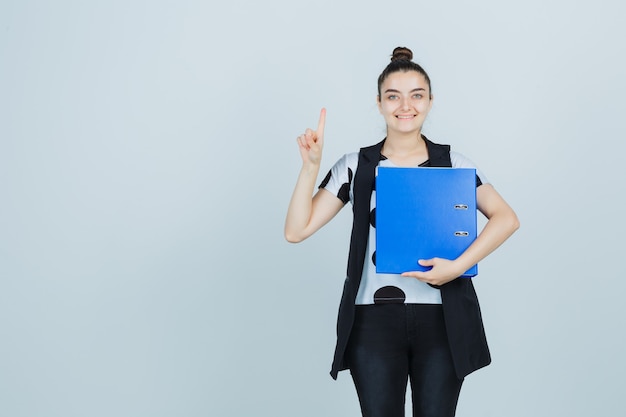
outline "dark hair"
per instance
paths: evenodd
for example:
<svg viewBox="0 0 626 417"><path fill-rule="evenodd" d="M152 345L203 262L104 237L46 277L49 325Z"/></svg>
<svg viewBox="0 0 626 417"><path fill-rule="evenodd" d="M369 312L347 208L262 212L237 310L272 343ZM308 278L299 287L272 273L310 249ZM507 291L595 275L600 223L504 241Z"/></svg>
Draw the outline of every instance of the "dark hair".
<svg viewBox="0 0 626 417"><path fill-rule="evenodd" d="M412 61L413 55L412 51L405 47L396 47L393 51L390 62L380 75L378 79L378 95L380 98L381 86L387 77L393 73L403 71L401 72L415 71L423 75L428 85L429 91L429 96L432 96L432 92L430 78L424 69L416 63Z"/></svg>

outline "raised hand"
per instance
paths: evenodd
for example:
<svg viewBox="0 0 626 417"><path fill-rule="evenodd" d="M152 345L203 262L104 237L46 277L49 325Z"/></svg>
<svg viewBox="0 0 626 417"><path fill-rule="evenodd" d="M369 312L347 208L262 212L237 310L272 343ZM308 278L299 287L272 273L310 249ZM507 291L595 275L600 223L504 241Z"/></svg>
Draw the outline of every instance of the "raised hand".
<svg viewBox="0 0 626 417"><path fill-rule="evenodd" d="M332 193L324 189L315 192L315 186L320 167L324 137L326 110L322 108L320 114L317 130L307 129L304 134L300 135L297 140L303 163L292 196L287 213L285 224L285 238L290 242L299 242L309 237L332 219L345 204Z"/></svg>
<svg viewBox="0 0 626 417"><path fill-rule="evenodd" d="M311 163L316 165L320 164L324 139L324 131L326 115L326 109L322 107L320 114L317 130L313 131L308 127L303 135L298 136L297 140L302 160L304 164Z"/></svg>

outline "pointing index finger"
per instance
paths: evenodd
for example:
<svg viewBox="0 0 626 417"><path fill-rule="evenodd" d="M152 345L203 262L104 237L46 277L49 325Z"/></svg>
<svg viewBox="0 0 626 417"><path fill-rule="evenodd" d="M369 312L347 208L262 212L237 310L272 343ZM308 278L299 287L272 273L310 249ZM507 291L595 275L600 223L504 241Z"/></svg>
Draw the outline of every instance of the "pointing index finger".
<svg viewBox="0 0 626 417"><path fill-rule="evenodd" d="M318 137L323 137L324 133L326 114L326 109L322 108L320 113L319 124L318 122L317 132L316 132Z"/></svg>

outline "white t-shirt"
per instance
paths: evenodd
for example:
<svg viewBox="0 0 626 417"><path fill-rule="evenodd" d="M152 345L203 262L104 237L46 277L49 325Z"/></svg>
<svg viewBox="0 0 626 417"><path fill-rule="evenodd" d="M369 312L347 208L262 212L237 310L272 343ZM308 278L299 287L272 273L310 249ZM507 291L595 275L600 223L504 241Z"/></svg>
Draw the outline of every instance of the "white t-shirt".
<svg viewBox="0 0 626 417"><path fill-rule="evenodd" d="M375 215L376 191L373 190L370 202L370 227L364 268L356 300L356 305L363 305L383 303L403 303L441 304L441 297L440 290L418 280L414 278L404 277L398 274L376 274L375 260L376 244ZM354 175L357 169L359 152L347 154L340 158L330 170L320 186L333 194L345 203L354 203L353 184ZM475 168L477 176L477 187L488 182L486 178L469 159L454 151L450 151L452 167L465 168ZM392 162L381 155L378 166L395 166ZM429 161L427 161L419 166L429 166Z"/></svg>

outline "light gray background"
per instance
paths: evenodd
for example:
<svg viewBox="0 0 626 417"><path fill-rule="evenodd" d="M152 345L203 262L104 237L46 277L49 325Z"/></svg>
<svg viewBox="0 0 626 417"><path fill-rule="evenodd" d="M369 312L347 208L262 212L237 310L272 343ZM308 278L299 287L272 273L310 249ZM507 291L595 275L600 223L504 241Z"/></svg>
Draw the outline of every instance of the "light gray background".
<svg viewBox="0 0 626 417"><path fill-rule="evenodd" d="M300 245L287 245L282 236L283 219L300 163L295 137L308 126L315 127L320 107L328 107L324 172L343 154L382 139L385 125L375 106L375 82L395 45L409 46L432 77L435 103L424 132L435 141L448 143L475 161L519 214L523 228L498 251L481 264L477 284L494 363L465 379L458 416L615 416L622 408L624 361L624 223L625 82L623 1L399 1L393 2L287 1L5 1L0 4L0 416L358 416L358 405L348 372L334 382L328 375L334 344L335 317L344 275L351 218L349 208L318 234Z"/></svg>

